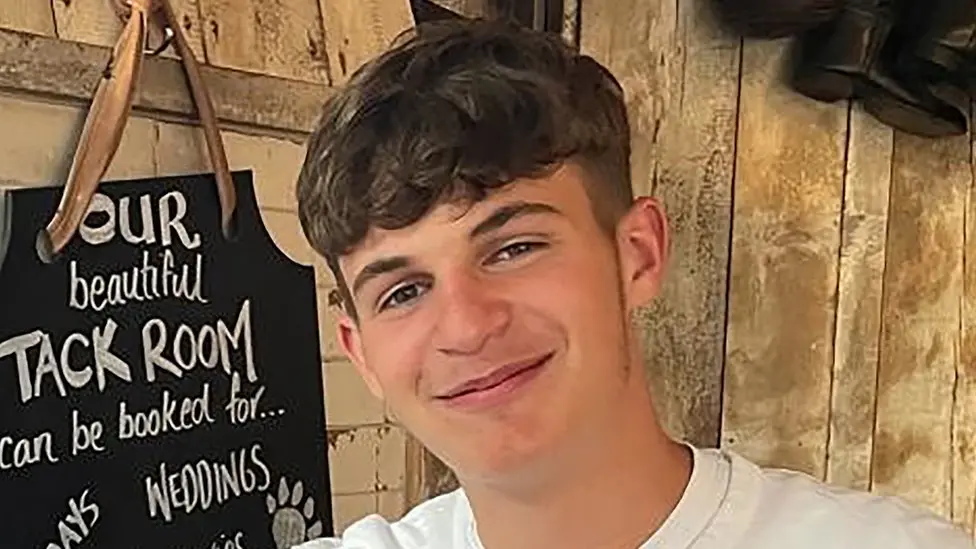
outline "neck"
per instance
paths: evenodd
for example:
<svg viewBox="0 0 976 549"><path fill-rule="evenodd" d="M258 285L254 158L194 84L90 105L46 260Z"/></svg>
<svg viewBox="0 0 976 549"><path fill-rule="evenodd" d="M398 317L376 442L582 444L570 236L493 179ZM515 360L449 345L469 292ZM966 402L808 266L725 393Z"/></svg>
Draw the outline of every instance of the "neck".
<svg viewBox="0 0 976 549"><path fill-rule="evenodd" d="M518 491L502 486L464 486L477 521L478 535L486 549L537 549L541 547L627 549L636 549L662 524L677 504L690 478L691 457L686 448L668 438L658 423L645 388L641 387L622 401L626 410L615 409L613 417L626 417L627 421L610 425L597 423L589 429L594 436L584 438L579 447L562 453L565 460L537 476L530 489L523 486Z"/></svg>

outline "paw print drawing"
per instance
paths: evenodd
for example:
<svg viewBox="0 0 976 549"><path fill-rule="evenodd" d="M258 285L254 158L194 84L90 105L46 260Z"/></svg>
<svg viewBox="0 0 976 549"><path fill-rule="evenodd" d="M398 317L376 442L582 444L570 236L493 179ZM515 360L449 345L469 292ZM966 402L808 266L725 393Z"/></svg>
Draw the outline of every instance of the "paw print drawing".
<svg viewBox="0 0 976 549"><path fill-rule="evenodd" d="M273 538L277 549L289 549L304 542L320 537L322 532L322 523L317 520L313 521L315 515L314 502L311 497L306 497L303 506L302 501L304 495L302 481L296 481L293 487L289 488L286 478L281 478L276 499L273 494L268 494L266 500L268 511L272 519L271 529Z"/></svg>

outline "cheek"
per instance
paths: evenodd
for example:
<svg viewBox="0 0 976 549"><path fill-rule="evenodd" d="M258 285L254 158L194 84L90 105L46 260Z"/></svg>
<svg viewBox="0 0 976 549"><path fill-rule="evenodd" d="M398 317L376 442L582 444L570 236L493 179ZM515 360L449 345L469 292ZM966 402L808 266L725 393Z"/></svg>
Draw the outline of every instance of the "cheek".
<svg viewBox="0 0 976 549"><path fill-rule="evenodd" d="M421 374L425 347L422 343L423 339L416 329L394 323L375 328L363 334L366 364L376 377L383 389L386 400L393 401L400 401L414 394Z"/></svg>
<svg viewBox="0 0 976 549"><path fill-rule="evenodd" d="M538 290L552 306L562 310L577 323L591 324L605 317L619 314L620 286L618 273L613 257L595 249L592 253L567 258L545 277L545 285Z"/></svg>

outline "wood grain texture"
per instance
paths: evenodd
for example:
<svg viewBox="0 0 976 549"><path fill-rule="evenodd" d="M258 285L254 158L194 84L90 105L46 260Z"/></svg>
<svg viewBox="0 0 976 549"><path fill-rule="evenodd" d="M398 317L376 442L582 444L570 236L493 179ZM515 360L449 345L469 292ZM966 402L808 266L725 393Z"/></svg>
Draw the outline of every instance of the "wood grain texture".
<svg viewBox="0 0 976 549"><path fill-rule="evenodd" d="M677 437L708 446L718 445L726 293L738 79L739 40L721 32L711 19L704 0L689 0L651 4L637 0L582 3L580 49L608 66L625 88L633 135L633 185L636 193L660 197L669 216L672 233L672 259L662 296L640 318L648 349L647 365L658 409L668 430Z"/></svg>
<svg viewBox="0 0 976 549"><path fill-rule="evenodd" d="M329 83L329 72L322 16L318 0L199 0L204 28L203 36L208 59L213 65L297 80L319 83Z"/></svg>
<svg viewBox="0 0 976 549"><path fill-rule="evenodd" d="M388 48L395 38L412 27L414 23L409 0L319 0L325 27L326 49L330 64L331 81L336 86L347 80L352 73L368 60Z"/></svg>
<svg viewBox="0 0 976 549"><path fill-rule="evenodd" d="M80 42L99 46L110 47L114 45L122 28L122 22L112 6L111 0L53 0L54 11L58 38L69 41Z"/></svg>
<svg viewBox="0 0 976 549"><path fill-rule="evenodd" d="M930 141L897 133L895 141L885 278L880 368L878 374L878 404L872 489L880 493L894 493L947 517L951 513L952 434L953 395L959 351L965 193L973 180L969 166L970 149L968 137Z"/></svg>
<svg viewBox="0 0 976 549"><path fill-rule="evenodd" d="M789 90L781 83L787 41L749 42L744 45L731 260L727 358L724 395L723 444L762 464L793 468L822 478L825 473L837 282L837 267L847 111L840 106L815 103Z"/></svg>
<svg viewBox="0 0 976 549"><path fill-rule="evenodd" d="M106 47L113 47L118 38L124 23L114 7L115 0L52 0L58 39ZM170 0L185 35L198 61L202 63L206 61L202 38L198 0ZM156 20L151 20L148 32L149 45L161 44L164 33ZM162 52L162 57L175 58L179 57L172 46Z"/></svg>
<svg viewBox="0 0 976 549"><path fill-rule="evenodd" d="M303 141L313 126L324 101L333 91L327 86L204 66L202 72L222 127L232 126L241 131L281 134L295 141ZM20 94L34 95L69 103L88 105L111 51L106 47L93 46L0 29L0 88ZM143 66L143 74L133 103L136 112L150 112L156 117L196 121L197 114L179 61L163 58L147 58Z"/></svg>
<svg viewBox="0 0 976 549"><path fill-rule="evenodd" d="M56 36L52 0L4 0L0 5L0 28L8 29L46 36Z"/></svg>
<svg viewBox="0 0 976 549"><path fill-rule="evenodd" d="M208 62L204 42L204 29L199 0L169 0L177 17L182 30L198 62L203 64ZM171 46L162 53L163 57L178 58L175 48ZM151 32L156 33L150 37L155 44L159 32L159 28L152 28Z"/></svg>
<svg viewBox="0 0 976 549"><path fill-rule="evenodd" d="M579 33L580 11L580 0L563 0L563 6L561 36L567 43L578 47L580 39Z"/></svg>
<svg viewBox="0 0 976 549"><path fill-rule="evenodd" d="M866 114L856 103L850 113L842 221L837 310L831 391L828 453L826 480L834 484L862 490L869 490L875 418L876 391L881 315L882 285L885 266L885 249L894 131Z"/></svg>
<svg viewBox="0 0 976 549"><path fill-rule="evenodd" d="M976 531L976 447L976 177L973 177L966 191L963 260L963 297L960 310L960 340L961 344L956 371L956 384L953 399L953 420L952 520L966 529L972 536Z"/></svg>

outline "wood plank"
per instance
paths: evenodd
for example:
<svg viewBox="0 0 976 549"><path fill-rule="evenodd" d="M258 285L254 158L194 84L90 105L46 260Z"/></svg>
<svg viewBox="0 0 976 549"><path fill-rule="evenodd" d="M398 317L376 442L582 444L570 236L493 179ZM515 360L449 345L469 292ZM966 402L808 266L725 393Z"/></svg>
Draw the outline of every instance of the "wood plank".
<svg viewBox="0 0 976 549"><path fill-rule="evenodd" d="M266 74L310 82L328 84L330 79L325 42L323 20L318 0L259 0L257 14Z"/></svg>
<svg viewBox="0 0 976 549"><path fill-rule="evenodd" d="M322 103L333 91L326 86L203 66L203 75L222 126L233 126L241 131L275 130L296 141L303 141L317 119ZM74 43L7 30L0 29L0 90L37 95L78 104L88 105L110 52L108 48ZM144 64L142 77L135 100L135 111L184 120L196 120L196 113L180 63L172 59L148 58Z"/></svg>
<svg viewBox="0 0 976 549"><path fill-rule="evenodd" d="M293 213L297 212L295 186L305 155L305 146L288 141L264 136L244 135L236 132L221 131L230 170L253 170L256 183L256 196L259 207ZM155 161L161 175L172 175L213 171L203 131L199 126L158 122ZM299 239L305 239L298 230Z"/></svg>
<svg viewBox="0 0 976 549"><path fill-rule="evenodd" d="M328 429L330 467L332 474L332 491L334 495L359 493L402 489L405 481L404 472L404 434L401 428L390 425L360 426L347 429Z"/></svg>
<svg viewBox="0 0 976 549"><path fill-rule="evenodd" d="M964 528L973 535L976 528L976 463L976 177L972 177L966 192L964 244L963 253L963 295L960 311L960 350L956 368L956 386L953 398L952 422L953 428L952 510L951 515L953 521ZM970 148L976 147L975 139ZM976 172L976 165L970 168Z"/></svg>
<svg viewBox="0 0 976 549"><path fill-rule="evenodd" d="M561 34L563 38L567 43L578 47L580 40L580 30L579 26L580 20L580 0L563 0L563 10Z"/></svg>
<svg viewBox="0 0 976 549"><path fill-rule="evenodd" d="M406 507L411 508L423 502L439 495L448 493L459 488L459 484L455 475L444 463L431 453L415 438L407 434L406 442L405 493L404 498Z"/></svg>
<svg viewBox="0 0 976 549"><path fill-rule="evenodd" d="M205 31L203 35L208 60L212 65L285 78L317 83L329 83L329 74L322 17L318 0L199 0Z"/></svg>
<svg viewBox="0 0 976 549"><path fill-rule="evenodd" d="M723 444L762 464L796 469L823 478L825 471L838 268L839 234L847 112L842 106L817 103L787 88L781 81L788 40L746 42L744 46L734 206L727 358L724 394Z"/></svg>
<svg viewBox="0 0 976 549"><path fill-rule="evenodd" d="M169 0L179 20L183 32L198 62L203 64L208 62L204 45L204 27L201 15L199 0ZM162 55L171 58L178 58L174 46L166 49ZM158 28L151 28L151 41L156 44L159 36Z"/></svg>
<svg viewBox="0 0 976 549"><path fill-rule="evenodd" d="M367 493L349 494L341 494L333 496L333 509L334 525L336 533L341 533L349 526L367 516L378 512L378 493L374 492L365 492Z"/></svg>
<svg viewBox="0 0 976 549"><path fill-rule="evenodd" d="M55 30L52 0L7 0L0 3L0 28L15 30L51 37L55 36Z"/></svg>
<svg viewBox="0 0 976 549"><path fill-rule="evenodd" d="M626 89L633 136L633 185L638 194L654 194L662 200L672 227L672 260L661 298L640 318L648 349L647 366L661 418L672 435L701 445L716 446L719 441L728 250L730 227L738 76L739 40L724 34L710 17L706 0L686 0L649 5L640 0L605 2L582 3L581 51L607 65Z"/></svg>
<svg viewBox="0 0 976 549"><path fill-rule="evenodd" d="M872 489L880 493L895 494L947 517L951 515L952 436L953 391L959 354L960 304L963 296L962 275L965 194L973 178L969 167L970 147L968 136L950 139L927 139L896 133L895 140L883 305L883 325L878 383L878 404Z"/></svg>
<svg viewBox="0 0 976 549"><path fill-rule="evenodd" d="M351 74L365 62L388 48L396 37L413 26L414 22L409 0L319 0L321 12L324 19L327 57L330 61L329 68L333 85L339 85L347 80Z"/></svg>
<svg viewBox="0 0 976 549"><path fill-rule="evenodd" d="M0 186L14 188L63 184L66 179L85 114L82 109L44 103L0 95L0 119L11 128L18 128L17 132L5 132L0 139ZM122 137L118 150L106 173L105 179L151 177L155 175L153 157L154 121L139 116L131 118Z"/></svg>
<svg viewBox="0 0 976 549"><path fill-rule="evenodd" d="M124 23L115 7L116 0L94 0L78 1L52 0L55 25L58 37L63 40L105 47L111 47L116 43ZM202 38L198 0L170 0L185 35L198 61L202 63L206 61ZM161 28L154 19L148 28L148 38L151 45L161 44L164 34ZM170 58L179 58L174 47L169 47L160 55Z"/></svg>
<svg viewBox="0 0 976 549"><path fill-rule="evenodd" d="M833 484L863 490L869 490L875 418L876 386L881 319L882 282L885 265L885 247L894 131L865 113L858 103L852 107L847 154L847 168L844 189L837 313L830 412L828 456L826 480Z"/></svg>
<svg viewBox="0 0 976 549"><path fill-rule="evenodd" d="M976 531L976 500L976 422L976 176L969 184L966 195L964 256L963 261L963 297L961 309L960 337L961 347L956 370L957 382L953 402L953 457L952 485L953 489L952 516L953 521L966 529L972 536ZM975 140L971 148L976 145Z"/></svg>
<svg viewBox="0 0 976 549"><path fill-rule="evenodd" d="M108 47L114 45L122 28L122 23L115 11L110 0L66 1L62 0L53 0L54 12L58 37L63 40L78 42L94 45Z"/></svg>

